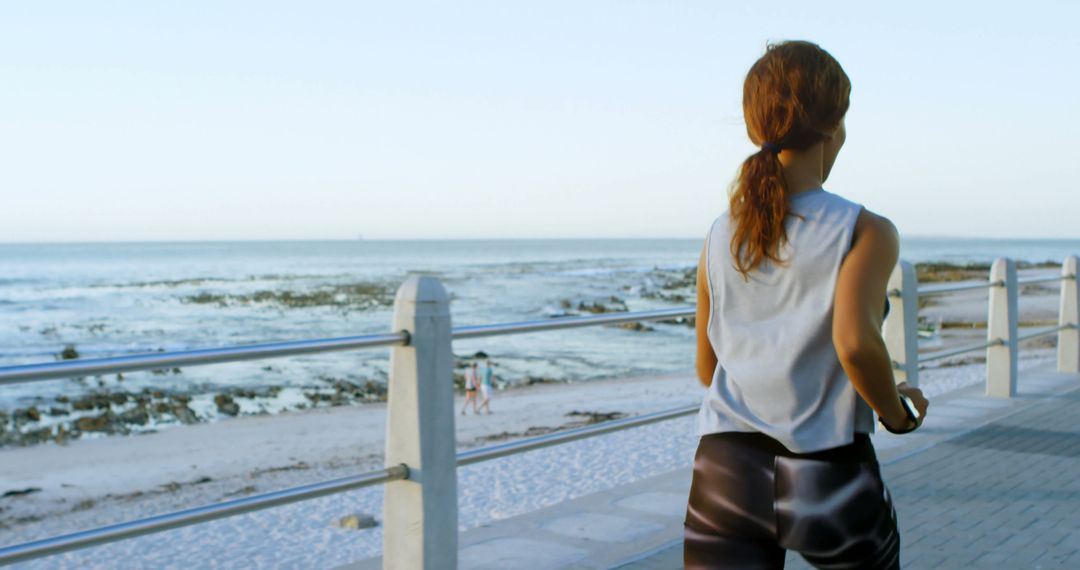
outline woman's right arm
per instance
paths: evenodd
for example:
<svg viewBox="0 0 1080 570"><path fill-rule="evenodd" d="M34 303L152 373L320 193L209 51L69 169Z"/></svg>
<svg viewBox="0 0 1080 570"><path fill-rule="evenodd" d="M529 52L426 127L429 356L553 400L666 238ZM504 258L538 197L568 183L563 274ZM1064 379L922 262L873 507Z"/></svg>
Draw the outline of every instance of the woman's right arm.
<svg viewBox="0 0 1080 570"><path fill-rule="evenodd" d="M898 258L899 241L896 229L890 221L864 209L859 216L851 249L840 268L835 294L832 338L841 364L858 393L878 414L888 426L897 429L911 428L911 422L900 400L893 373L892 362L881 334L887 284ZM918 389L904 387L903 392L912 398L920 412L925 415L927 403Z"/></svg>
<svg viewBox="0 0 1080 570"><path fill-rule="evenodd" d="M704 247L698 263L696 284L697 292L697 299L695 323L696 339L696 369L698 378L703 386L709 387L716 369L718 361L708 336L708 324L711 312L710 297L708 289L708 282L706 250Z"/></svg>

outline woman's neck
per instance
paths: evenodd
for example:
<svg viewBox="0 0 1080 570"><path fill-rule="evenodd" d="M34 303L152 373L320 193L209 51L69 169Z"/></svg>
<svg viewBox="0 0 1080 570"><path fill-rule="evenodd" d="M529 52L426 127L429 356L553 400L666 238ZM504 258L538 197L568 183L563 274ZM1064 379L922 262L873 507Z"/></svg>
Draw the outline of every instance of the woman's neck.
<svg viewBox="0 0 1080 570"><path fill-rule="evenodd" d="M779 155L787 191L789 195L821 188L824 181L823 176L823 143L818 143L807 149L798 151L786 149L781 151Z"/></svg>

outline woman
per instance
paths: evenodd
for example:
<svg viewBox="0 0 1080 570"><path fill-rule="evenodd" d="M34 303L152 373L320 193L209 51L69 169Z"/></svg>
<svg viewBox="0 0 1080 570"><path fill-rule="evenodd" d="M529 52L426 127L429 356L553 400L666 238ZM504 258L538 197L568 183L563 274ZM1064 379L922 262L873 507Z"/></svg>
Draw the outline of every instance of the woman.
<svg viewBox="0 0 1080 570"><path fill-rule="evenodd" d="M493 389L493 368L491 360L488 359L482 372L482 377L480 385L481 397L480 409L485 411L486 414L491 414L490 403L491 393Z"/></svg>
<svg viewBox="0 0 1080 570"><path fill-rule="evenodd" d="M460 413L464 416L470 403L472 404L474 415L478 415L477 398L477 388L478 384L477 373L477 363L474 362L466 366L464 377L466 396L463 406Z"/></svg>
<svg viewBox="0 0 1080 570"><path fill-rule="evenodd" d="M899 537L891 498L882 480L869 435L874 429L874 411L888 430L903 434L918 428L928 404L918 389L895 384L891 362L880 333L888 279L898 257L897 231L888 220L822 188L846 137L844 117L849 105L850 82L837 61L814 43L794 41L770 46L750 70L744 83L743 108L749 138L761 149L744 161L732 192L728 210L715 221L707 237L698 270L697 371L708 390L699 417L700 440L685 523L684 559L686 568L783 568L786 548L795 550L818 568L899 568Z"/></svg>

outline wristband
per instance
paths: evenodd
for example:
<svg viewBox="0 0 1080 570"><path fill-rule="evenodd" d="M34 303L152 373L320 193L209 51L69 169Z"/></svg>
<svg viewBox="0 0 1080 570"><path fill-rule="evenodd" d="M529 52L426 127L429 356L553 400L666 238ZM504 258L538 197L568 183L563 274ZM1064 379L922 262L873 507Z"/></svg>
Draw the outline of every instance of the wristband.
<svg viewBox="0 0 1080 570"><path fill-rule="evenodd" d="M912 432L921 425L921 417L916 407L910 397L902 394L900 396L901 403L908 417L914 423L911 428L904 430L896 430L891 427L879 416L879 421L886 430L895 434L903 434Z"/></svg>

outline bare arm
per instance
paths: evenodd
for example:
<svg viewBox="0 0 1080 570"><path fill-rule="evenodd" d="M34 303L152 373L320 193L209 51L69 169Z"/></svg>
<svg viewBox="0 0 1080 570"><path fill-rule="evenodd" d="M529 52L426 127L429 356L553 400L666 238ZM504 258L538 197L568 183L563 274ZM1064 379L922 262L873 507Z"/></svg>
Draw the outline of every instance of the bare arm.
<svg viewBox="0 0 1080 570"><path fill-rule="evenodd" d="M840 362L856 390L889 426L899 429L910 427L910 422L900 400L893 373L892 362L881 334L888 279L898 259L899 241L895 228L889 220L864 210L860 215L856 225L854 243L840 269L835 294L832 336Z"/></svg>
<svg viewBox="0 0 1080 570"><path fill-rule="evenodd" d="M703 247L697 270L697 300L695 322L695 328L697 340L696 361L696 369L699 380L704 386L710 386L717 364L717 358L709 341L707 333L708 323L711 310L708 287L706 257Z"/></svg>

